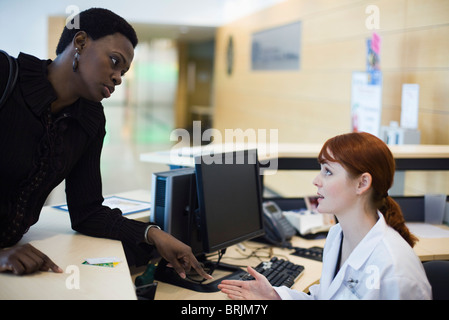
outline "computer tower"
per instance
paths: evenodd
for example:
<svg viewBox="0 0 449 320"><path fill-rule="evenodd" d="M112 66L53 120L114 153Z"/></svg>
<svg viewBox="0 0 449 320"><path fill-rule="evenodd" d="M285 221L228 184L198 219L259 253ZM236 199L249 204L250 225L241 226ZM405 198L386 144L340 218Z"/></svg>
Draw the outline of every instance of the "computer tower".
<svg viewBox="0 0 449 320"><path fill-rule="evenodd" d="M191 247L194 253L202 253L202 243L198 227L199 219L197 216L198 200L197 201L195 168L183 168L163 172L153 173L152 178L152 207L150 220L158 225L163 230Z"/></svg>

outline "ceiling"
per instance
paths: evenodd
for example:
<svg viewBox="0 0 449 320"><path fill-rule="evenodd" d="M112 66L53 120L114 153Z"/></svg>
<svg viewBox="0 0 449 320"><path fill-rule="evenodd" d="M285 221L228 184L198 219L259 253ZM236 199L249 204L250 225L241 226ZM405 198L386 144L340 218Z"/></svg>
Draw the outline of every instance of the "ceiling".
<svg viewBox="0 0 449 320"><path fill-rule="evenodd" d="M216 27L193 26L179 25L165 24L133 23L132 24L138 36L140 42L150 41L153 39L161 39L161 38L181 41L190 42L201 42L214 39L215 35Z"/></svg>
<svg viewBox="0 0 449 320"><path fill-rule="evenodd" d="M192 42L197 42L210 40L215 37L216 28L235 20L279 3L286 0L173 0L148 0L141 4L141 10L135 10L135 6L132 6L134 10L130 14L128 18L137 32L140 41L147 41L157 38L164 38Z"/></svg>

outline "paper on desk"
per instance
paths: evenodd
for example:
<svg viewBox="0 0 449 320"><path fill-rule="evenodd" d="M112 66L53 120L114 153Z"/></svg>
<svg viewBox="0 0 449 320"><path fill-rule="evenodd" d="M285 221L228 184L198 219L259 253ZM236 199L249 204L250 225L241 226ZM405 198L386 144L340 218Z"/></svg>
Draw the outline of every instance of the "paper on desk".
<svg viewBox="0 0 449 320"><path fill-rule="evenodd" d="M83 264L99 266L114 267L120 263L121 261L119 258L115 257L103 257L99 258L87 258Z"/></svg>
<svg viewBox="0 0 449 320"><path fill-rule="evenodd" d="M145 211L151 209L151 203L143 201L128 199L116 196L111 196L104 199L103 205L112 208L117 208L121 210L123 215ZM59 209L64 211L68 211L68 205L60 205L58 206L54 206L54 208Z"/></svg>
<svg viewBox="0 0 449 320"><path fill-rule="evenodd" d="M410 232L419 237L424 238L448 238L449 236L449 230L441 228L437 226L424 223L406 223L407 227L409 228Z"/></svg>
<svg viewBox="0 0 449 320"><path fill-rule="evenodd" d="M328 231L335 222L329 223L328 219L323 214L313 213L307 210L299 212L291 211L283 211L283 214L286 218L296 229L301 235L314 234L319 232L323 232Z"/></svg>
<svg viewBox="0 0 449 320"><path fill-rule="evenodd" d="M118 262L122 261L118 258L116 257L103 257L101 258L90 258L86 259L86 262L90 264L96 264L107 263Z"/></svg>

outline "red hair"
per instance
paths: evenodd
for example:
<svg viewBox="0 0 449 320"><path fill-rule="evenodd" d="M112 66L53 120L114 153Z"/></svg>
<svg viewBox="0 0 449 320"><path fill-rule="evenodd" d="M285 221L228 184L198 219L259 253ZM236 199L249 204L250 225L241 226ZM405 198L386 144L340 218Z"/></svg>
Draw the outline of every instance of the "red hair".
<svg viewBox="0 0 449 320"><path fill-rule="evenodd" d="M372 178L372 203L384 216L387 224L393 228L413 247L418 240L407 228L400 206L388 195L388 191L391 187L393 183L395 168L395 162L392 153L386 144L376 136L363 132L339 135L326 141L319 154L318 159L321 164L325 160L333 162L337 162L343 166L353 178L365 173L369 173Z"/></svg>

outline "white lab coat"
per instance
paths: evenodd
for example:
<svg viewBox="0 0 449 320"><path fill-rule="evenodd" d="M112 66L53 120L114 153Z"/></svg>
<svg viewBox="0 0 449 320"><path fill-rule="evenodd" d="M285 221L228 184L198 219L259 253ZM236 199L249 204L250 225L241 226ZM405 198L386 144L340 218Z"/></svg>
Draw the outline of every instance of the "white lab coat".
<svg viewBox="0 0 449 320"><path fill-rule="evenodd" d="M378 212L379 218L377 222L353 251L334 277L342 236L342 230L339 224L333 226L329 232L323 252L323 265L320 283L310 287L310 295L285 287L276 287L275 289L282 299L431 299L431 288L421 262L407 242L392 228L388 226L382 214Z"/></svg>

